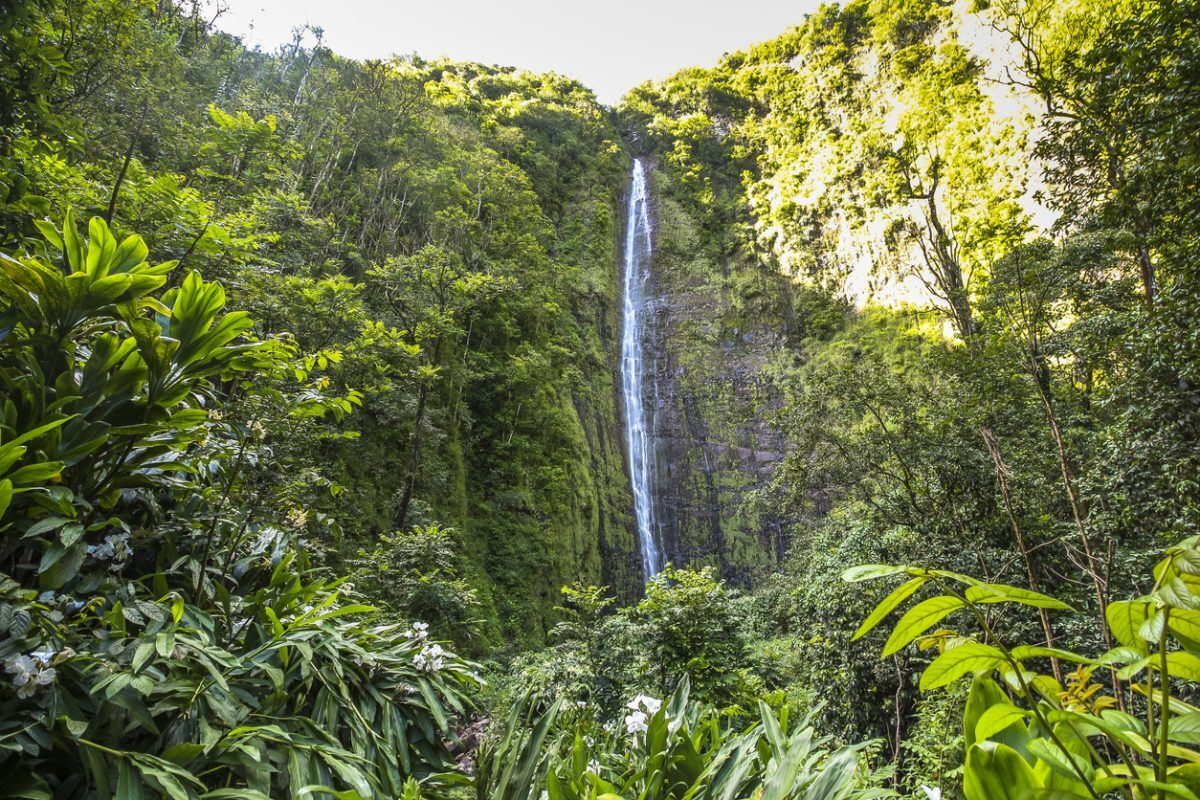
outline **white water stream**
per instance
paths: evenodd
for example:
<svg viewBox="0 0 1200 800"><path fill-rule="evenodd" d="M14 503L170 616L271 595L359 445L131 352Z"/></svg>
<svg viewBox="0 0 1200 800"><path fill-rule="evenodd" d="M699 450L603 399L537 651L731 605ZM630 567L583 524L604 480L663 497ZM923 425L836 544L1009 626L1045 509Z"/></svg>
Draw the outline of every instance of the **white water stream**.
<svg viewBox="0 0 1200 800"><path fill-rule="evenodd" d="M648 206L648 196L644 166L639 158L633 164L627 214L623 285L622 377L629 457L639 543L644 575L648 579L662 570L662 552L655 510L653 483L655 460L653 437L648 422L644 387L646 372L643 342L646 310L643 299L652 247L652 232Z"/></svg>

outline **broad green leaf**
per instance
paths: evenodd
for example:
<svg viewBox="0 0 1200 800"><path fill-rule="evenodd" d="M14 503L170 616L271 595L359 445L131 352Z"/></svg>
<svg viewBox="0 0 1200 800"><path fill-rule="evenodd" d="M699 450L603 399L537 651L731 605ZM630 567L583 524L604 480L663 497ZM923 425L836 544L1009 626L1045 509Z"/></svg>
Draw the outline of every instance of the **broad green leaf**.
<svg viewBox="0 0 1200 800"><path fill-rule="evenodd" d="M60 251L64 250L64 244L63 239L53 224L47 220L35 220L34 223L38 230L51 246Z"/></svg>
<svg viewBox="0 0 1200 800"><path fill-rule="evenodd" d="M975 728L975 741L981 741L993 739L997 734L1017 724L1023 724L1024 719L1032 713L1011 704L996 704L987 709L980 718Z"/></svg>
<svg viewBox="0 0 1200 800"><path fill-rule="evenodd" d="M59 475L64 465L60 462L42 462L34 464L30 464L8 474L8 479L15 485L43 484Z"/></svg>
<svg viewBox="0 0 1200 800"><path fill-rule="evenodd" d="M1021 755L1008 746L992 742L982 742L971 746L968 750L964 772L963 787L967 800L1033 800L1041 785L1030 766Z"/></svg>
<svg viewBox="0 0 1200 800"><path fill-rule="evenodd" d="M1200 656L1187 652L1177 651L1167 654L1167 670L1170 675L1192 682L1200 682ZM1150 662L1152 666L1158 664L1157 660L1152 658Z"/></svg>
<svg viewBox="0 0 1200 800"><path fill-rule="evenodd" d="M887 657L899 651L955 610L963 607L963 601L955 597L943 595L927 599L908 610L901 618L893 630L883 649L882 656Z"/></svg>
<svg viewBox="0 0 1200 800"><path fill-rule="evenodd" d="M861 625L853 635L852 640L857 640L874 628L893 610L928 581L923 577L917 577L909 580L897 588L881 601Z"/></svg>
<svg viewBox="0 0 1200 800"><path fill-rule="evenodd" d="M1030 742L1028 747L1030 754L1045 762L1048 767L1059 776L1078 781L1082 772L1084 781L1091 782L1094 770L1089 760L1084 756L1069 749L1065 752L1060 748L1049 738L1035 738ZM1080 785L1080 789L1087 790L1084 786Z"/></svg>
<svg viewBox="0 0 1200 800"><path fill-rule="evenodd" d="M896 566L870 564L856 566L844 570L841 577L844 581L853 583L876 579L905 573L908 568L901 566Z"/></svg>
<svg viewBox="0 0 1200 800"><path fill-rule="evenodd" d="M1157 610L1146 619L1138 628L1137 632L1138 636L1148 642L1156 643L1162 638L1166 624L1166 613L1162 610Z"/></svg>
<svg viewBox="0 0 1200 800"><path fill-rule="evenodd" d="M1150 604L1145 601L1116 601L1109 604L1106 611L1106 617L1112 634L1122 645L1145 653L1147 649L1146 641L1138 635L1138 631L1150 615Z"/></svg>
<svg viewBox="0 0 1200 800"><path fill-rule="evenodd" d="M1169 740L1177 742L1196 745L1200 743L1200 712L1190 712L1190 713L1174 716L1169 720Z"/></svg>
<svg viewBox="0 0 1200 800"><path fill-rule="evenodd" d="M1036 645L1021 645L1013 648L1010 652L1014 659L1019 660L1034 658L1055 658L1073 663L1088 664L1097 664L1096 660L1081 655L1072 651Z"/></svg>
<svg viewBox="0 0 1200 800"><path fill-rule="evenodd" d="M1003 653L995 647L977 642L970 641L947 649L926 668L920 680L920 690L927 691L945 686L969 673L980 672L992 669L1004 663Z"/></svg>
<svg viewBox="0 0 1200 800"><path fill-rule="evenodd" d="M83 242L79 235L72 210L68 209L64 217L63 235L64 245L64 253L72 270L78 273L85 271L86 260Z"/></svg>
<svg viewBox="0 0 1200 800"><path fill-rule="evenodd" d="M975 585L968 587L964 595L968 601L974 603L989 603L1012 602L1037 608L1064 610L1075 610L1069 605L1049 596L1026 589L1002 584L996 584L988 583Z"/></svg>
<svg viewBox="0 0 1200 800"><path fill-rule="evenodd" d="M1172 632L1176 634L1186 646L1188 642L1200 642L1200 610L1176 608L1171 611L1168 621L1168 626Z"/></svg>
<svg viewBox="0 0 1200 800"><path fill-rule="evenodd" d="M993 678L982 674L973 680L964 710L963 727L965 741L968 746L975 743L978 724L988 710L995 706L1011 706L1011 701ZM1004 731L997 739L1020 752L1024 750L1026 737L1014 737L1010 735L1017 729L1013 728Z"/></svg>

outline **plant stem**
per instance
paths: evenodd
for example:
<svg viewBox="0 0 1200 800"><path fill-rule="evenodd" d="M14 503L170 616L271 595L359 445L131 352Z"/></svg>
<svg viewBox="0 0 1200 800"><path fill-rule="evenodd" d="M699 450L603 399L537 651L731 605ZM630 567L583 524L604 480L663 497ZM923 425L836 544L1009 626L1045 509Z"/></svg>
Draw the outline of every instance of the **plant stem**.
<svg viewBox="0 0 1200 800"><path fill-rule="evenodd" d="M1053 726L1046 718L1041 709L1037 698L1024 678L1022 664L1012 657L1011 653L996 634L976 605L970 601L961 593L934 578L933 582L943 591L959 599L970 611L993 644L1001 653L1005 660L1013 670L1021 694L1030 707L1031 712L1045 731L1047 736L1064 756L1081 783L1085 786L1094 800L1104 800L1094 788L1076 761L1074 755L1066 746L1055 732ZM1133 800L1133 796L1126 786L1122 788L1128 800ZM1102 763L1101 767L1107 774L1112 775L1107 766Z"/></svg>
<svg viewBox="0 0 1200 800"><path fill-rule="evenodd" d="M1163 627L1159 639L1160 690L1161 694L1159 748L1156 766L1156 780L1163 785L1167 782L1169 722L1170 714L1169 704L1170 700L1167 641L1171 608L1168 606L1163 608ZM1166 800L1166 789L1160 788L1158 792L1159 800Z"/></svg>

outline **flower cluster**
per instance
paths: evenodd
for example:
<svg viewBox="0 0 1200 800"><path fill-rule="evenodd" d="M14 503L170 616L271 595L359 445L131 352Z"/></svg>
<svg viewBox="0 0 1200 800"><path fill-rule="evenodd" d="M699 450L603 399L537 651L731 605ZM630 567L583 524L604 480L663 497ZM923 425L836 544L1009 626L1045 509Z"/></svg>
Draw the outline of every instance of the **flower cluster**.
<svg viewBox="0 0 1200 800"><path fill-rule="evenodd" d="M431 673L439 671L444 665L445 650L438 644L428 642L428 623L417 622L412 624L411 628L404 633L405 637L421 645L421 650L412 657L413 664L420 670Z"/></svg>
<svg viewBox="0 0 1200 800"><path fill-rule="evenodd" d="M60 595L51 589L38 595L37 601L47 607L46 615L49 620L57 624L62 622L67 614L75 614L85 607L84 603L67 594Z"/></svg>
<svg viewBox="0 0 1200 800"><path fill-rule="evenodd" d="M425 645L420 652L413 657L413 663L420 669L427 672L436 672L443 667L443 661L444 649L439 645L434 643Z"/></svg>
<svg viewBox="0 0 1200 800"><path fill-rule="evenodd" d="M90 545L87 551L89 555L101 560L111 560L110 570L117 571L122 567L132 553L129 542L130 537L126 531L106 536L104 542L98 545Z"/></svg>
<svg viewBox="0 0 1200 800"><path fill-rule="evenodd" d="M642 694L639 694L625 706L631 711L624 718L627 733L634 737L635 742L638 734L647 731L649 719L657 713L662 705L662 701L656 698Z"/></svg>
<svg viewBox="0 0 1200 800"><path fill-rule="evenodd" d="M56 677L56 670L50 665L56 654L55 650L45 648L33 652L28 655L19 655L9 659L5 666L7 672L13 674L12 685L17 689L18 695L22 699L31 697L38 691L38 687L47 686L53 683Z"/></svg>

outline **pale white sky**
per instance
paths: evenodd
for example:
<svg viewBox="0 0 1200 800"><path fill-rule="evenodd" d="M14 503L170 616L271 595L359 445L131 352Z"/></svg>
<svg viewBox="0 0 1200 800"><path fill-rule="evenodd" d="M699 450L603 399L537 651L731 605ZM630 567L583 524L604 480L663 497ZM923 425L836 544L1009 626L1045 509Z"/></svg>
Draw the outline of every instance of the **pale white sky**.
<svg viewBox="0 0 1200 800"><path fill-rule="evenodd" d="M218 19L217 26L269 51L291 38L291 28L306 22L324 28L326 45L342 56L363 59L415 52L430 59L444 54L458 60L514 66L539 71L554 71L578 79L595 91L602 103L614 104L626 90L647 79L662 78L683 67L713 64L722 54L777 35L817 8L821 0L604 0L375 0L224 0L229 10Z"/></svg>

